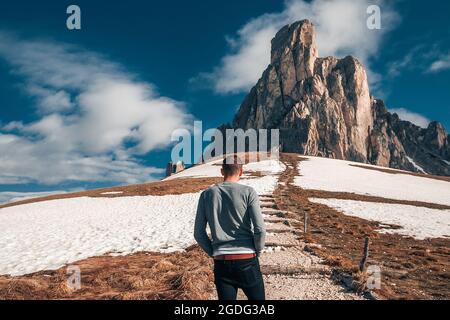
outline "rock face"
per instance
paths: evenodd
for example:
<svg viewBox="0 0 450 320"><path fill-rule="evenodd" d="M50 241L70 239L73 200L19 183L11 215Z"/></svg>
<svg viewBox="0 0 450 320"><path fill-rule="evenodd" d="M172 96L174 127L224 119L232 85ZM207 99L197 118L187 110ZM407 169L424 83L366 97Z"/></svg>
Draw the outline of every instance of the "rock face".
<svg viewBox="0 0 450 320"><path fill-rule="evenodd" d="M169 162L166 167L166 177L168 177L185 170L185 166L183 162L179 161L175 163L171 162Z"/></svg>
<svg viewBox="0 0 450 320"><path fill-rule="evenodd" d="M432 122L426 130L416 126L409 122L400 120L398 116L387 111L383 101L374 99L370 95L365 67L356 59L350 56L340 59L332 57L320 58L316 46L314 25L306 19L284 27L276 35L272 42L271 62L256 85L245 98L231 126L235 128L250 129L280 129L280 141L283 151L348 160L438 175L450 175L450 137L440 123Z"/></svg>

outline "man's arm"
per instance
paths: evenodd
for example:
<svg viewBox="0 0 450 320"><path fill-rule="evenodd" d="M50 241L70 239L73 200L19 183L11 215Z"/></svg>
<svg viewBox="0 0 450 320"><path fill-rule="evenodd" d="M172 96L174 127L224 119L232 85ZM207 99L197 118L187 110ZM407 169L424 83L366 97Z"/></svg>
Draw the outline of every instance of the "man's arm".
<svg viewBox="0 0 450 320"><path fill-rule="evenodd" d="M198 204L197 211L194 228L194 237L197 242L200 246L209 256L213 256L213 250L212 243L210 239L207 234L206 229L207 222L204 205L203 194L202 192Z"/></svg>
<svg viewBox="0 0 450 320"><path fill-rule="evenodd" d="M265 244L265 240L266 230L264 220L262 215L258 196L256 191L252 190L249 201L249 206L248 208L253 226L254 232L254 243L258 256L264 248Z"/></svg>

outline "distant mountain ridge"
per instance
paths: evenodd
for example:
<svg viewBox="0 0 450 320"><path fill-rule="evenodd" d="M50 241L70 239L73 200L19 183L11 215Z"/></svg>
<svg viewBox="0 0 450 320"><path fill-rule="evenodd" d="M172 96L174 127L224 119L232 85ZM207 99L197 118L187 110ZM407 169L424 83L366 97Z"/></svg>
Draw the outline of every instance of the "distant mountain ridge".
<svg viewBox="0 0 450 320"><path fill-rule="evenodd" d="M302 154L348 160L436 175L450 175L450 136L439 122L433 122L426 128L421 128L407 121L400 120L398 115L389 113L383 101L374 98L370 95L366 71L363 65L356 59L350 56L340 59L333 57L319 57L315 39L314 25L306 19L281 28L272 41L271 62L260 79L243 101L230 127L246 129L267 129L276 128L280 129L280 141L283 152L293 152Z"/></svg>

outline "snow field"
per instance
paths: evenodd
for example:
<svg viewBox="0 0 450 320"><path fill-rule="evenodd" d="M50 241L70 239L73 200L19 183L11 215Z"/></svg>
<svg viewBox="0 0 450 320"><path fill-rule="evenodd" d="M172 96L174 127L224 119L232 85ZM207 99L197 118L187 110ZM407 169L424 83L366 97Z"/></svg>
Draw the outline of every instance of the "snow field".
<svg viewBox="0 0 450 320"><path fill-rule="evenodd" d="M321 190L333 192L344 192L375 196L399 200L418 201L446 205L450 205L450 183L445 181L437 180L423 177L419 177L401 173L401 171L397 174L392 174L374 170L351 166L351 164L359 164L346 161L322 158L309 157L307 161L301 161L298 165L301 176L295 178L294 184L305 189ZM374 166L366 165L362 165L371 168L380 168Z"/></svg>
<svg viewBox="0 0 450 320"><path fill-rule="evenodd" d="M441 210L405 205L367 202L348 200L311 198L310 201L326 205L335 209L349 216L357 217L368 220L380 222L384 224L400 226L401 229L384 228L383 226L379 231L382 233L399 234L412 237L419 240L423 240L429 238L450 238L450 210Z"/></svg>
<svg viewBox="0 0 450 320"><path fill-rule="evenodd" d="M193 234L193 227L199 194L183 194L177 195L109 198L91 198L87 197L47 201L12 207L0 210L0 260L0 274L22 275L42 270L55 269L72 262L109 253L126 254L142 251L158 251L165 252L183 249L194 243Z"/></svg>

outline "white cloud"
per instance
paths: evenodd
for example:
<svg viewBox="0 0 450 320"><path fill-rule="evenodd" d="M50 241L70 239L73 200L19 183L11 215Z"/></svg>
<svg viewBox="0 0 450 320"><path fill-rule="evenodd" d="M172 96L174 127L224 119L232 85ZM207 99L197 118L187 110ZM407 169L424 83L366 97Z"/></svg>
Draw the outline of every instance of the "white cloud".
<svg viewBox="0 0 450 320"><path fill-rule="evenodd" d="M61 111L70 110L73 106L73 105L70 99L70 96L66 91L62 90L57 91L51 90L38 86L31 85L27 89L28 93L36 97L38 100L40 111L44 113L49 113Z"/></svg>
<svg viewBox="0 0 450 320"><path fill-rule="evenodd" d="M67 192L62 190L60 191L38 192L0 192L0 205L9 203L14 202L26 200L39 197L43 197L55 194L62 194Z"/></svg>
<svg viewBox="0 0 450 320"><path fill-rule="evenodd" d="M430 120L425 117L422 115L411 111L404 108L397 108L388 110L392 113L396 113L399 117L399 118L403 120L408 121L420 127L425 128L429 126Z"/></svg>
<svg viewBox="0 0 450 320"><path fill-rule="evenodd" d="M388 74L390 78L395 78L402 74L405 71L414 71L424 73L434 73L442 71L446 69L450 69L450 53L444 53L440 52L440 47L439 43L433 43L429 44L421 44L416 46L411 49L399 59L388 64Z"/></svg>
<svg viewBox="0 0 450 320"><path fill-rule="evenodd" d="M450 69L450 53L449 53L446 55L441 56L438 60L434 61L430 66L428 71L431 72L439 72L441 71Z"/></svg>
<svg viewBox="0 0 450 320"><path fill-rule="evenodd" d="M389 64L388 69L388 75L392 78L398 77L401 73L404 70L414 65L414 61L415 57L413 52L409 53L399 60L394 61Z"/></svg>
<svg viewBox="0 0 450 320"><path fill-rule="evenodd" d="M33 123L12 122L0 128L0 184L22 183L35 182L49 184L54 184L64 181L109 181L130 183L147 181L162 170L145 166L138 160L140 155L170 144L170 135L175 128L186 127L190 116L184 110L183 104L170 98L159 96L152 85L138 80L132 75L124 71L122 67L109 61L100 55L70 45L38 41L24 41L0 32L0 57L11 64L13 72L24 79L23 87L26 93L36 99L36 112L42 117Z"/></svg>
<svg viewBox="0 0 450 320"><path fill-rule="evenodd" d="M206 78L213 83L213 89L218 93L224 94L248 91L257 81L270 62L270 42L278 30L285 25L303 19L309 19L315 24L318 49L321 56L326 56L330 55L340 57L352 54L368 66L369 80L373 83L379 80L379 75L369 69L370 59L376 56L384 34L392 28L399 17L384 0L363 0L359 1L347 0L314 0L310 2L302 0L287 0L283 11L278 13L265 14L250 21L237 31L236 37L226 38L230 44L230 53L224 56L219 64L212 72L200 74L197 80ZM367 25L367 6L377 4L381 7L382 19L382 30L368 30Z"/></svg>

